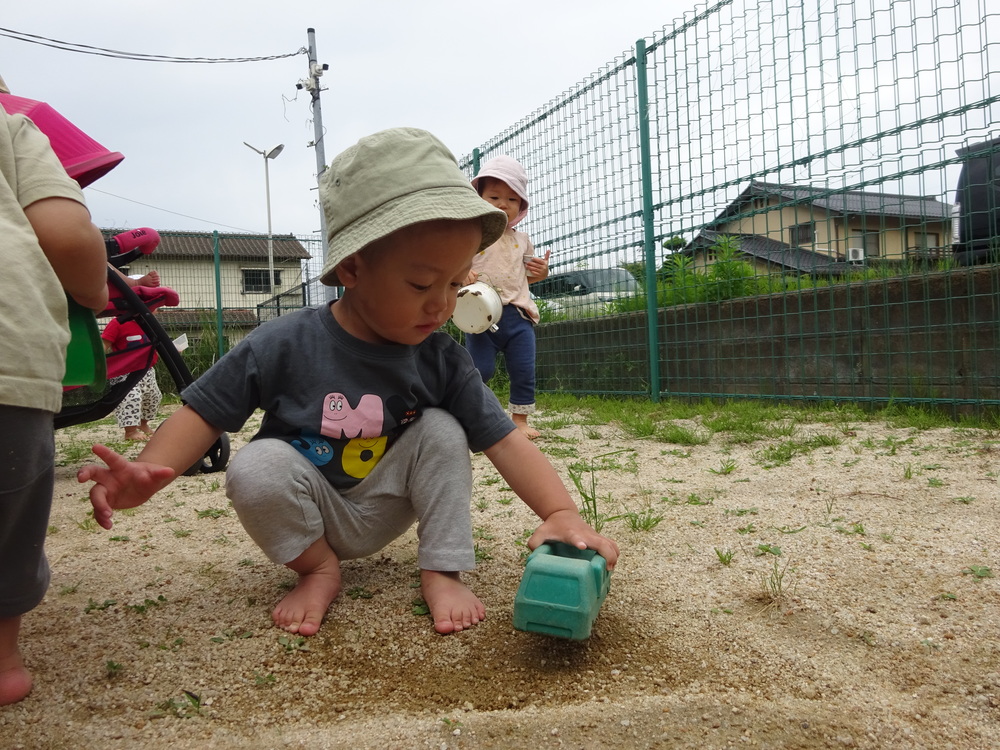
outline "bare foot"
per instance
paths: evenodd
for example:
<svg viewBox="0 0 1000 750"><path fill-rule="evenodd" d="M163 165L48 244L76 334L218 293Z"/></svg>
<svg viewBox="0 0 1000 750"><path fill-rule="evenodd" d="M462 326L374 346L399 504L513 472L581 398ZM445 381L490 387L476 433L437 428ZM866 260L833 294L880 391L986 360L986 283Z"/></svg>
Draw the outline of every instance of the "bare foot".
<svg viewBox="0 0 1000 750"><path fill-rule="evenodd" d="M149 435L138 428L125 429L125 440L138 441L145 441L149 440Z"/></svg>
<svg viewBox="0 0 1000 750"><path fill-rule="evenodd" d="M0 666L0 706L8 705L24 699L32 689L32 677L25 667L20 653L17 647L17 641L21 617L0 618Z"/></svg>
<svg viewBox="0 0 1000 750"><path fill-rule="evenodd" d="M527 425L519 428L524 435L530 440L534 440L538 438L541 434L538 430L531 427Z"/></svg>
<svg viewBox="0 0 1000 750"><path fill-rule="evenodd" d="M140 429L144 434L148 436L152 436L154 431L147 422L143 421L140 425Z"/></svg>
<svg viewBox="0 0 1000 750"><path fill-rule="evenodd" d="M0 707L18 702L25 698L30 692L32 688L32 677L26 668L21 664L0 672Z"/></svg>
<svg viewBox="0 0 1000 750"><path fill-rule="evenodd" d="M339 593L341 586L341 577L338 559L322 536L301 555L286 565L299 574L299 579L294 589L281 600L272 612L272 618L275 624L286 631L304 636L311 636L317 632L330 605Z"/></svg>
<svg viewBox="0 0 1000 750"><path fill-rule="evenodd" d="M534 440L540 437L540 432L529 425L528 422L527 415L519 414L512 414L512 420L525 437L526 437L530 440Z"/></svg>
<svg viewBox="0 0 1000 750"><path fill-rule="evenodd" d="M449 572L421 570L421 592L433 616L435 631L444 634L460 631L477 624L485 618L485 607L479 599L461 580L458 572Z"/></svg>

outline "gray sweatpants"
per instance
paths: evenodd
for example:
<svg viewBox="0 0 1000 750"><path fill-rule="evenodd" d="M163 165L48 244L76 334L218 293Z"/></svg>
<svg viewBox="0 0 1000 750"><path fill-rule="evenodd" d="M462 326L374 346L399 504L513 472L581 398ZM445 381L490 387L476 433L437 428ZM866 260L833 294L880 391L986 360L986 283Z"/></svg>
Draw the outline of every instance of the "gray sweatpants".
<svg viewBox="0 0 1000 750"><path fill-rule="evenodd" d="M0 409L0 618L14 617L28 612L41 602L49 584L50 572L44 549L54 485L54 447L53 414L47 411L2 405Z"/></svg>
<svg viewBox="0 0 1000 750"><path fill-rule="evenodd" d="M368 476L352 488L337 491L315 466L284 440L258 439L237 450L227 470L226 491L244 528L270 560L283 565L295 559L323 535L341 560L368 556L383 548L417 522L419 568L440 571L472 570L475 564L471 524L472 471L466 435L454 416L442 409L429 409L405 429Z"/></svg>

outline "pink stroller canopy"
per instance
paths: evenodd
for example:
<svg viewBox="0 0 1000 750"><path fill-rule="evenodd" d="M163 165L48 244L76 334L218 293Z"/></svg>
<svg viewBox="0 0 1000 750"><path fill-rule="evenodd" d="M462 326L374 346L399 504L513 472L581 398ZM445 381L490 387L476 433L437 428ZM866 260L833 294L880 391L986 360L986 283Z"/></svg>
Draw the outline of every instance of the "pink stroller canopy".
<svg viewBox="0 0 1000 750"><path fill-rule="evenodd" d="M0 104L10 114L23 114L32 120L35 124L49 139L53 149L69 175L83 187L92 183L115 167L124 157L121 153L110 151L78 128L46 103L8 94L0 93Z"/></svg>

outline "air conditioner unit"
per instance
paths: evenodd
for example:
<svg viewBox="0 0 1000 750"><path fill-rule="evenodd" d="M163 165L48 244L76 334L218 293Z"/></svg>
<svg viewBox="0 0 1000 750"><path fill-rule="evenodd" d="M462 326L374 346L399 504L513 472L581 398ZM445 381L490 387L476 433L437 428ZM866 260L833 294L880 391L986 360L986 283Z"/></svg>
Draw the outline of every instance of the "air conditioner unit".
<svg viewBox="0 0 1000 750"><path fill-rule="evenodd" d="M847 262L858 263L865 261L865 252L864 248L853 247L847 249Z"/></svg>

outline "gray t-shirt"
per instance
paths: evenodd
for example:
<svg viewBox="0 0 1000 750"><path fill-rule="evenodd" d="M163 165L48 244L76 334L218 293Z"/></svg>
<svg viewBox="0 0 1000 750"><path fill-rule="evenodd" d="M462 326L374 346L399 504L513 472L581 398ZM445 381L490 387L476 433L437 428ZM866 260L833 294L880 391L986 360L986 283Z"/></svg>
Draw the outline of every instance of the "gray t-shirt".
<svg viewBox="0 0 1000 750"><path fill-rule="evenodd" d="M499 401L484 383L466 351L444 332L436 332L419 345L376 345L354 338L340 327L327 304L316 308L307 308L265 323L244 339L182 393L183 400L211 424L227 432L238 432L258 407L264 411L263 423L253 439L274 438L285 440L315 464L334 487L347 488L363 480L408 423L419 418L422 410L432 406L447 410L461 423L468 437L470 450L477 452L489 448L515 428Z"/></svg>

